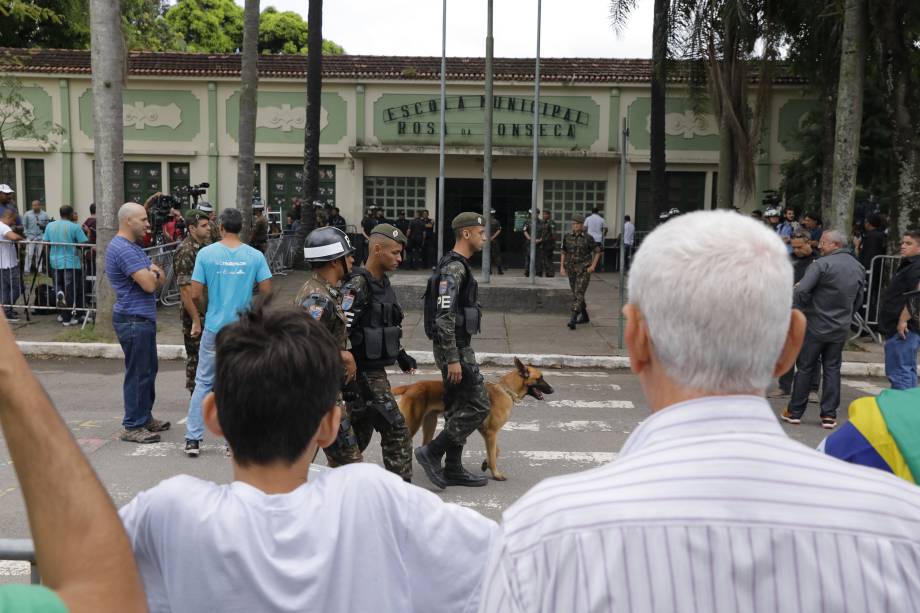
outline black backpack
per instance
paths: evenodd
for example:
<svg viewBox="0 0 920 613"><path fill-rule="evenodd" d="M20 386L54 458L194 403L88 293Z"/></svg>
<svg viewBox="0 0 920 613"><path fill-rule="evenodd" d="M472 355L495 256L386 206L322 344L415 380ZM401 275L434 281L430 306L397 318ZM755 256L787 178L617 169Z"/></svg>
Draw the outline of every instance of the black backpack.
<svg viewBox="0 0 920 613"><path fill-rule="evenodd" d="M441 267L452 261L461 261L465 269L465 278L464 285L458 290L458 296L464 295L466 286L469 282L472 272L465 258L452 251L441 258L436 269L429 277L424 296L424 329L426 336L429 340L435 340L437 333L436 320L438 307L437 302L439 295L439 287L441 279Z"/></svg>

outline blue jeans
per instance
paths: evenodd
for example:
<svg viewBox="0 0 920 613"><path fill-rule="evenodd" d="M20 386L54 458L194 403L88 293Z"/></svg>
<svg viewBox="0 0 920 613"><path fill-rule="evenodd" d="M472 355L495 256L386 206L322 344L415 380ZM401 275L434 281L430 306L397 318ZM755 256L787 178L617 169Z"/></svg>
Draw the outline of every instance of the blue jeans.
<svg viewBox="0 0 920 613"><path fill-rule="evenodd" d="M202 403L207 394L211 392L214 382L216 362L216 333L203 329L200 342L198 362L195 380L195 387L191 397L188 411L186 439L199 441L203 439L204 433L204 428L202 412Z"/></svg>
<svg viewBox="0 0 920 613"><path fill-rule="evenodd" d="M12 304L15 304L21 294L21 285L20 272L18 266L14 266L10 268L0 269L0 304L4 305L5 312L9 316L15 313Z"/></svg>
<svg viewBox="0 0 920 613"><path fill-rule="evenodd" d="M117 337L125 355L125 375L123 387L124 407L125 413L122 425L127 429L133 429L145 426L152 416L152 409L155 399L155 382L158 370L158 364L156 340L156 323L149 319L132 315L113 313L113 323Z"/></svg>
<svg viewBox="0 0 920 613"><path fill-rule="evenodd" d="M917 355L920 348L920 335L908 329L907 336L904 340L897 333L885 342L885 371L893 389L900 390L909 389L917 386L918 381L917 368Z"/></svg>

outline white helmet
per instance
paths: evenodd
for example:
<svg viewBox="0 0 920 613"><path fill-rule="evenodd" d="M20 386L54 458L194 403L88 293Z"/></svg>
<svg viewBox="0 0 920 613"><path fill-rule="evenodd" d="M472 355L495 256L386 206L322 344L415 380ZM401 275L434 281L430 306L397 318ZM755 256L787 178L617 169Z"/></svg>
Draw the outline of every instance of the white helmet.
<svg viewBox="0 0 920 613"><path fill-rule="evenodd" d="M778 209L772 208L764 212L764 217L779 217L780 213Z"/></svg>

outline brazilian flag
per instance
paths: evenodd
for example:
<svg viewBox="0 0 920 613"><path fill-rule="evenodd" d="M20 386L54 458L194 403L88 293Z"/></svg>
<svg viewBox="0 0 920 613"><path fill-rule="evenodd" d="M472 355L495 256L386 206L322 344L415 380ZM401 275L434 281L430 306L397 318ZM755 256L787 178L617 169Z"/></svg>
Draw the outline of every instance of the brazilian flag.
<svg viewBox="0 0 920 613"><path fill-rule="evenodd" d="M824 441L823 445L825 453L849 462L885 470L915 484L920 476L920 387L907 390L885 390L876 397L867 397L856 400L849 406L849 422Z"/></svg>

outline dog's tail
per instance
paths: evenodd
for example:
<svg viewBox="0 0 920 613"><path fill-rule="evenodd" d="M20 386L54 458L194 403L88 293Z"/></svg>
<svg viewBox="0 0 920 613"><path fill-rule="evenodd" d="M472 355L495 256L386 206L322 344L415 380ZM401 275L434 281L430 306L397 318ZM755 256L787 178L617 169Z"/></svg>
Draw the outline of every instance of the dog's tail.
<svg viewBox="0 0 920 613"><path fill-rule="evenodd" d="M394 396L399 396L403 394L407 391L410 386L408 385L403 385L401 386L394 387L390 390Z"/></svg>

